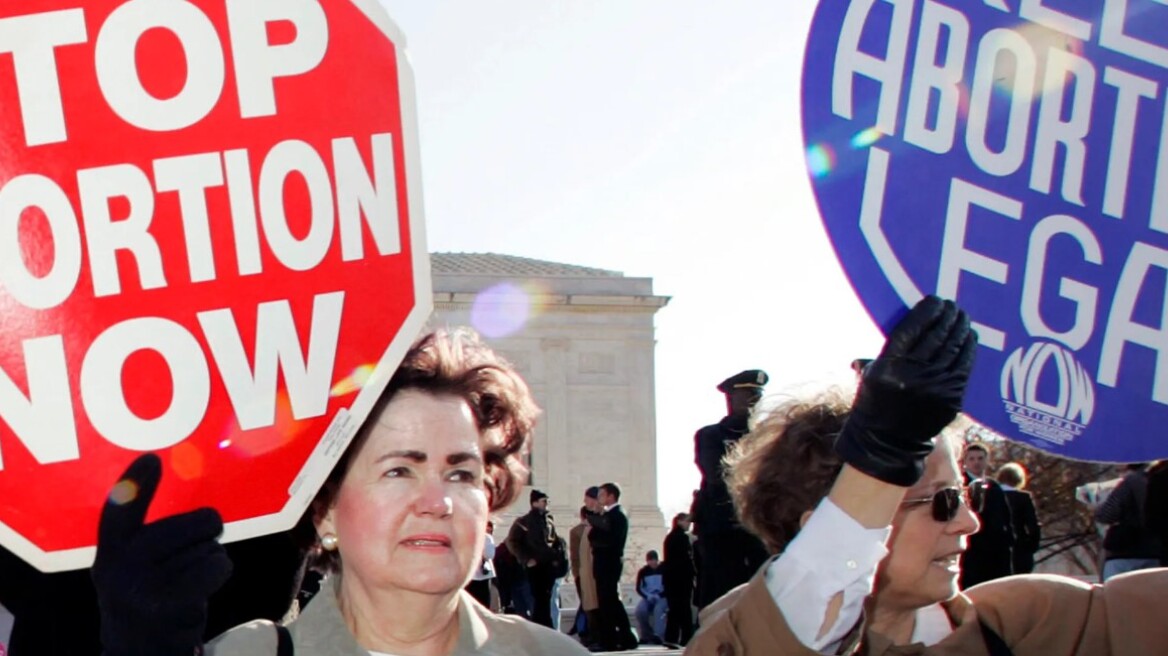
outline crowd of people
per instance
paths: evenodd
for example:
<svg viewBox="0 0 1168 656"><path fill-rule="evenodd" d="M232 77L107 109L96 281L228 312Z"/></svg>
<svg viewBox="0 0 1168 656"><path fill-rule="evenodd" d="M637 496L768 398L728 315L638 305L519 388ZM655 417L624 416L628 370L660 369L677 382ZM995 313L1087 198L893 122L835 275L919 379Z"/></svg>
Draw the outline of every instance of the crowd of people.
<svg viewBox="0 0 1168 656"><path fill-rule="evenodd" d="M567 542L558 532L554 518L548 511L549 496L540 490L531 490L529 497L530 511L514 520L504 541L492 549L485 550L482 557L483 567L491 558L498 603L494 604L487 589L479 599L485 608L495 607L504 614L522 617L556 631L560 630L561 611L559 589L566 576L571 573L579 601L577 616L569 633L576 636L592 651L611 651L635 648L640 642L632 630L619 590L628 533L628 519L620 505L621 489L617 483L609 482L586 489L578 525L571 528Z"/></svg>
<svg viewBox="0 0 1168 656"><path fill-rule="evenodd" d="M967 316L954 303L928 296L891 332L879 357L861 367L855 396L833 393L788 402L751 425L747 420L767 379L763 371L742 372L718 386L727 398L728 417L696 434L696 455L703 477L692 511L675 516L660 553L653 549L636 577L640 638L684 645L688 654L923 654L1117 656L1158 653L1168 641L1168 625L1159 620L1168 601L1168 571L1164 565L1165 464L1133 466L1095 514L1108 528L1103 584L1094 585L1058 576L1008 575L1032 569L1039 532L1033 501L1025 493L1025 469L1007 464L992 478L987 445L962 445L945 431L960 411L977 344ZM0 601L13 617L9 655L102 653L109 656L340 654L346 656L437 654L575 654L637 647L620 588L629 525L614 482L585 490L578 523L563 540L541 491L530 491L527 510L496 544L490 515L519 499L526 479L525 459L538 409L524 380L469 330L430 332L413 345L297 527L287 532L225 546L217 541L223 522L210 507L145 523L163 469L159 456L147 453L134 461L114 486L102 514L92 572L37 577L1 559ZM574 639L558 628L557 587L570 572L580 600ZM299 589L304 606L291 620L287 612ZM491 580L504 612L492 611ZM310 595L301 581L306 568L313 572ZM693 606L702 608L696 634Z"/></svg>
<svg viewBox="0 0 1168 656"><path fill-rule="evenodd" d="M634 589L640 599L634 611L639 631L633 632L620 588L628 535L628 519L620 505L621 488L612 482L585 489L578 523L569 530L567 541L562 537L548 508L549 496L537 489L529 494L530 511L514 520L504 541L495 546L492 536L494 523L488 523L488 536L480 564L466 589L484 606L505 614L519 616L557 631L561 630L560 586L570 573L578 602L575 617L567 631L592 651L629 650L644 644L663 644L680 647L693 633L692 595L695 581L692 541L689 535L689 515L683 512L673 519L673 528L664 542L665 561L655 549L645 554L645 565L636 574Z"/></svg>

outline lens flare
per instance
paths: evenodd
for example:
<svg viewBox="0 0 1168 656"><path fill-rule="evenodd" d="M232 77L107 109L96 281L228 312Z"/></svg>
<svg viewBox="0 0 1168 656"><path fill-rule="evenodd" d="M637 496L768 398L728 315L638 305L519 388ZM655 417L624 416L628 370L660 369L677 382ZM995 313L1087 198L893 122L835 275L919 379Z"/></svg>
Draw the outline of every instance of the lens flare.
<svg viewBox="0 0 1168 656"><path fill-rule="evenodd" d="M1057 53L1068 53L1075 56L1082 56L1085 49L1084 43L1074 37L1036 23L1027 23L1014 28L1013 32L1027 42L1034 54L1021 63L1017 56L999 57L995 63L993 73L994 87L999 94L1007 97L1017 94L1027 100L1032 101L1043 95L1051 93L1067 93L1068 75L1047 73Z"/></svg>
<svg viewBox="0 0 1168 656"><path fill-rule="evenodd" d="M851 146L855 149L861 149L866 148L878 142L884 135L877 127L870 127L855 134L851 140Z"/></svg>
<svg viewBox="0 0 1168 656"><path fill-rule="evenodd" d="M836 158L833 150L825 144L815 144L808 148L806 154L806 165L812 177L817 178L821 178L830 174L835 165Z"/></svg>
<svg viewBox="0 0 1168 656"><path fill-rule="evenodd" d="M174 447L171 451L170 463L177 476L184 480L193 480L202 476L205 468L205 460L201 451L189 442L182 442Z"/></svg>
<svg viewBox="0 0 1168 656"><path fill-rule="evenodd" d="M116 505L123 505L128 503L137 498L139 491L139 486L135 481L129 480L121 480L114 486L109 495L109 501Z"/></svg>
<svg viewBox="0 0 1168 656"><path fill-rule="evenodd" d="M358 392L363 388L372 376L376 366L372 364L366 364L357 367L346 377L336 383L330 391L330 396L334 398L344 396Z"/></svg>
<svg viewBox="0 0 1168 656"><path fill-rule="evenodd" d="M471 307L471 325L487 338L500 338L513 334L523 328L532 316L534 307L533 295L526 290L515 284L504 282L481 291L476 297Z"/></svg>
<svg viewBox="0 0 1168 656"><path fill-rule="evenodd" d="M243 431L233 414L220 435L219 448L231 450L234 454L245 457L256 457L279 449L296 441L309 427L310 422L296 420L292 412L291 404L287 391L281 390L277 396L275 408L275 424L266 427Z"/></svg>

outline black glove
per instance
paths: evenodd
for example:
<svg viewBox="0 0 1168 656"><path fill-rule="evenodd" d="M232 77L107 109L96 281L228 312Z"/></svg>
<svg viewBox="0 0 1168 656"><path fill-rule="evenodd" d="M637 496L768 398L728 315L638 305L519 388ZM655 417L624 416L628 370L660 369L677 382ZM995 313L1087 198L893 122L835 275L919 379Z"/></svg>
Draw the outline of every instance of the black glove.
<svg viewBox="0 0 1168 656"><path fill-rule="evenodd" d="M129 466L111 492L101 515L97 551L92 573L101 612L101 640L105 656L191 656L201 650L207 615L207 600L230 576L232 565L223 547L216 540L224 526L215 509L203 508L142 525L161 476L161 461L155 454L143 454Z"/></svg>
<svg viewBox="0 0 1168 656"><path fill-rule="evenodd" d="M866 367L849 417L836 443L836 451L847 464L877 479L897 486L910 487L920 479L924 470L924 461L933 449L932 439L955 418L960 409L976 351L976 335L970 328L968 316L952 302L929 295L917 304L889 335L880 356Z"/></svg>

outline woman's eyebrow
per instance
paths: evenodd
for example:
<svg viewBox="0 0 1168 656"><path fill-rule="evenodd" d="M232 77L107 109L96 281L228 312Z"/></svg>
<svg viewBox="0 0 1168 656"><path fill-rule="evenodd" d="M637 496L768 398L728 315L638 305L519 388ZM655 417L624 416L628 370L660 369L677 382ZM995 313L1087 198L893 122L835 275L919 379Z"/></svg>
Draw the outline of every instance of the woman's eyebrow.
<svg viewBox="0 0 1168 656"><path fill-rule="evenodd" d="M471 452L458 452L447 456L446 461L448 465L457 465L469 461L473 461L482 464L482 458L478 454Z"/></svg>
<svg viewBox="0 0 1168 656"><path fill-rule="evenodd" d="M396 450L385 453L376 459L374 463L380 463L386 460L397 458L402 458L421 463L426 461L428 457L426 453L418 450Z"/></svg>

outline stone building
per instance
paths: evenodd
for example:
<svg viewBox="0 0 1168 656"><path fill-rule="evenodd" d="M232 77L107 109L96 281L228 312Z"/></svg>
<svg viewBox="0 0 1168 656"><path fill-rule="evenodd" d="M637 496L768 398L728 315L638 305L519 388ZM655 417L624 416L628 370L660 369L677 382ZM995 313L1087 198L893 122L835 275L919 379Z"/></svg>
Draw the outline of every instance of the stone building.
<svg viewBox="0 0 1168 656"><path fill-rule="evenodd" d="M627 277L618 272L496 254L435 253L431 255L435 312L430 327L472 325L522 372L543 411L538 424L530 461L531 479L520 500L501 515L495 538L502 539L513 518L528 510L528 491L533 487L550 494L550 507L564 536L577 519L585 487L614 480L622 487L622 506L630 518L630 535L626 555L625 577L634 576L647 549L659 549L667 529L658 503L655 407L655 348L654 315L670 298L652 294L652 279Z"/></svg>

